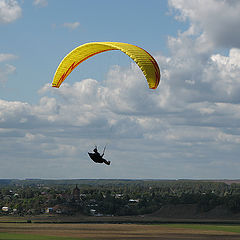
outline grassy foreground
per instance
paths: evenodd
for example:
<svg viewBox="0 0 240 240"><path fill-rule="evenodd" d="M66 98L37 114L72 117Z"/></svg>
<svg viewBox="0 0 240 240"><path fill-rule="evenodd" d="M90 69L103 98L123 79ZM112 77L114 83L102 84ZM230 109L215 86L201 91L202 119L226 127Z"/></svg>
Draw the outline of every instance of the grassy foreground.
<svg viewBox="0 0 240 240"><path fill-rule="evenodd" d="M65 224L25 223L0 223L0 240L134 240L157 240L180 240L184 239L199 240L240 240L240 225L195 224L120 224Z"/></svg>

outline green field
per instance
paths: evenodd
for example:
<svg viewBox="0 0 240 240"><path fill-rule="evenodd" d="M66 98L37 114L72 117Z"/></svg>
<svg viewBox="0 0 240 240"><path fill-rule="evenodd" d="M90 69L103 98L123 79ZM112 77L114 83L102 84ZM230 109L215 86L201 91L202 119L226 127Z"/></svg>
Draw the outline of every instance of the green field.
<svg viewBox="0 0 240 240"><path fill-rule="evenodd" d="M0 233L0 239L3 240L86 240L82 238L61 237L53 236L46 236L31 234L27 234L9 233Z"/></svg>

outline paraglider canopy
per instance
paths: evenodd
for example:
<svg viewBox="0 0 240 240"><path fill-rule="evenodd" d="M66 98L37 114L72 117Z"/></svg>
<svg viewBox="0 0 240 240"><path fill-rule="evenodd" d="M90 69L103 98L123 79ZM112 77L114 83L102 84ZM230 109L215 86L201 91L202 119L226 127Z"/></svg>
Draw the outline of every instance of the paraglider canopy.
<svg viewBox="0 0 240 240"><path fill-rule="evenodd" d="M115 50L119 50L123 52L133 59L141 69L147 80L150 89L156 89L160 81L160 72L159 67L155 59L145 50L141 48L131 44L118 42L90 42L92 43L87 43L80 46L76 48L69 53L65 57L59 65L57 69L52 83L52 87L56 87L59 88L62 83L73 70L81 63L91 57L95 55L106 51Z"/></svg>

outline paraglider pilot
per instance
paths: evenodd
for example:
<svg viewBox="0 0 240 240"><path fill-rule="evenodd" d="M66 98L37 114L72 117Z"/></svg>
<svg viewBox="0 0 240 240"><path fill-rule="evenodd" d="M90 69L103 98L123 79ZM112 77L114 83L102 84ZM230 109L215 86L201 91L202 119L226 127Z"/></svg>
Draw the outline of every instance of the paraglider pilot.
<svg viewBox="0 0 240 240"><path fill-rule="evenodd" d="M93 151L95 153L88 153L91 159L96 163L105 163L106 165L110 165L110 161L107 160L103 158L104 154L104 151L102 155L98 152L97 147L96 145Z"/></svg>

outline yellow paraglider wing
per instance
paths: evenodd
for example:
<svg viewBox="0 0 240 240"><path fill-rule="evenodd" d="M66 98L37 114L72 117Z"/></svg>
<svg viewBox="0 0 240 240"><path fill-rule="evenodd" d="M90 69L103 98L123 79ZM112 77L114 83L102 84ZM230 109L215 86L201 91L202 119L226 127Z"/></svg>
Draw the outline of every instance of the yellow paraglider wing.
<svg viewBox="0 0 240 240"><path fill-rule="evenodd" d="M156 89L159 83L160 79L160 71L157 63L155 60L148 52L141 48L131 44L116 42L94 42L90 43L87 43L80 46L71 51L62 61L59 65L57 69L51 86L59 88L62 83L73 70L81 63L87 59L99 53L112 50L119 50L123 52L133 59L141 69L145 76L147 80L150 89Z"/></svg>

